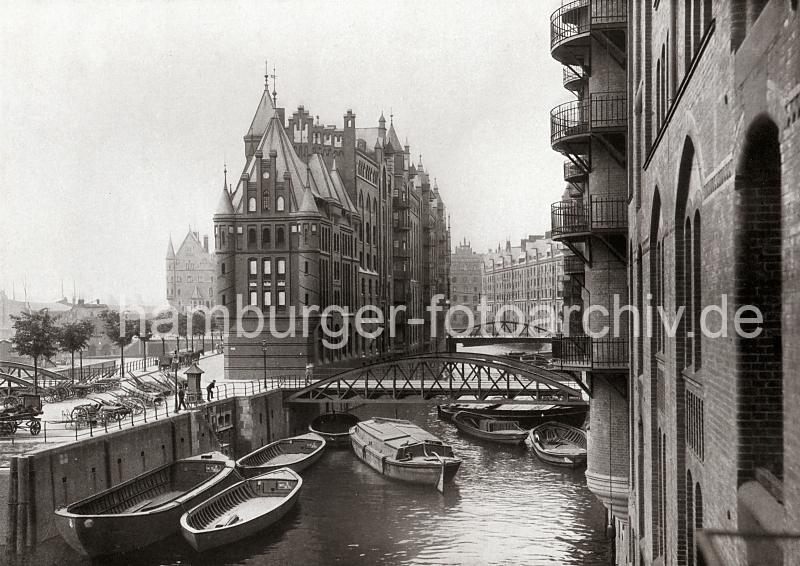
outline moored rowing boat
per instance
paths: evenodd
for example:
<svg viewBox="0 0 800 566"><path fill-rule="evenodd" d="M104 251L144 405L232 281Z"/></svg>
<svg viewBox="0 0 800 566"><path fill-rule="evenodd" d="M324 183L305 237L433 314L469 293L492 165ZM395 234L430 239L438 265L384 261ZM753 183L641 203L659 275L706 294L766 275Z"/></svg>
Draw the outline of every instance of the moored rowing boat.
<svg viewBox="0 0 800 566"><path fill-rule="evenodd" d="M282 468L286 467L298 472L308 467L320 458L327 442L321 437L313 433L302 435L279 440L262 447L250 453L236 461L236 469L245 477L251 477Z"/></svg>
<svg viewBox="0 0 800 566"><path fill-rule="evenodd" d="M587 453L587 443L586 434L583 430L557 422L547 422L531 430L525 443L531 447L540 459L546 462L557 466L574 468L586 465Z"/></svg>
<svg viewBox="0 0 800 566"><path fill-rule="evenodd" d="M359 418L349 413L325 413L315 418L308 427L310 432L317 434L325 439L329 447L335 447L340 448L350 446L349 429L359 422Z"/></svg>
<svg viewBox="0 0 800 566"><path fill-rule="evenodd" d="M56 526L66 542L79 553L93 557L126 552L141 548L165 538L178 530L180 517L186 507L194 506L229 486L238 478L234 470L234 462L219 452L176 461L141 475L94 495L56 510Z"/></svg>
<svg viewBox="0 0 800 566"><path fill-rule="evenodd" d="M466 434L484 440L505 444L517 445L523 443L528 434L528 430L521 429L516 421L491 419L477 414L465 411L459 411L453 418L453 422L457 428Z"/></svg>
<svg viewBox="0 0 800 566"><path fill-rule="evenodd" d="M203 551L232 543L253 535L267 528L282 518L296 503L303 483L301 477L294 471L287 468L282 468L239 482L183 514L180 520L180 525L183 536L196 551Z"/></svg>

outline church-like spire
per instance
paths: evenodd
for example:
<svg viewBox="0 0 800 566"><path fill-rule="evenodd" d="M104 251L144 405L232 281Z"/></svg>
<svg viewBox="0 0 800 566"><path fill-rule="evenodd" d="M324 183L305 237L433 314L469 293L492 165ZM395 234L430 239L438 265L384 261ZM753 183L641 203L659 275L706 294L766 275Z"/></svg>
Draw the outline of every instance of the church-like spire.
<svg viewBox="0 0 800 566"><path fill-rule="evenodd" d="M173 244L172 239L170 234L169 238L168 249L166 255L166 259L169 260L175 259L175 253Z"/></svg>

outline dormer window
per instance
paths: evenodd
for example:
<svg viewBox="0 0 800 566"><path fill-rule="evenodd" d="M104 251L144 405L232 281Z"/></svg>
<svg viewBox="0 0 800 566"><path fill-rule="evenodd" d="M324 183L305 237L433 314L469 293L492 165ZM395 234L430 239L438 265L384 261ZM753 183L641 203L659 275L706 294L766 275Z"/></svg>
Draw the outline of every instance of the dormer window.
<svg viewBox="0 0 800 566"><path fill-rule="evenodd" d="M276 200L276 210L280 212L284 211L285 209L285 201L283 196L278 196Z"/></svg>
<svg viewBox="0 0 800 566"><path fill-rule="evenodd" d="M248 212L256 212L256 198L251 196L248 200Z"/></svg>

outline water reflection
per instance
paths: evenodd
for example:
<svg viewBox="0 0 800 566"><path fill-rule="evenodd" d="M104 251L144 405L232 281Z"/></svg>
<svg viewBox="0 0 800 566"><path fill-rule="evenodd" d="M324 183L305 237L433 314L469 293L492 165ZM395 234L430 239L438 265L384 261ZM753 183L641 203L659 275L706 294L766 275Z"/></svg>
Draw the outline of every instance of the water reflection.
<svg viewBox="0 0 800 566"><path fill-rule="evenodd" d="M419 405L390 406L372 404L355 410L363 419L373 415L408 417L452 445L464 462L452 488L443 496L433 489L389 481L356 459L349 450L329 451L315 466L304 473L305 482L299 506L271 530L233 546L200 555L194 552L179 535L134 555L103 560L95 564L169 565L199 564L366 564L440 565L455 564L601 565L609 563L609 542L603 539L604 509L586 488L582 471L563 470L545 465L524 448L494 445L467 438L449 424L437 421L435 407ZM63 566L90 564L55 538L33 562Z"/></svg>

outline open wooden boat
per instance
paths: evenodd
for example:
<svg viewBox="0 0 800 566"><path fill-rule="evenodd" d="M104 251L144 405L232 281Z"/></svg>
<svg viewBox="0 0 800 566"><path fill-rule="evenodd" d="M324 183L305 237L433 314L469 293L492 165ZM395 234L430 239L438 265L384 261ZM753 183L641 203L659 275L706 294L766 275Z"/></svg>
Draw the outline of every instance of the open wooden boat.
<svg viewBox="0 0 800 566"><path fill-rule="evenodd" d="M407 420L383 418L376 418L358 423L350 430L350 437L353 449L358 458L377 471L390 478L408 482L436 486L442 491L445 485L453 480L461 464L461 460L455 456L451 447L421 428Z"/></svg>
<svg viewBox="0 0 800 566"><path fill-rule="evenodd" d="M526 444L531 447L540 459L551 464L564 467L577 468L586 464L587 454L587 440L585 431L562 423L554 422L547 422L530 431Z"/></svg>
<svg viewBox="0 0 800 566"><path fill-rule="evenodd" d="M185 513L180 517L180 527L184 537L194 549L200 552L239 541L267 528L282 518L296 503L303 483L301 478L294 470L283 468L240 481Z"/></svg>
<svg viewBox="0 0 800 566"><path fill-rule="evenodd" d="M317 461L321 456L326 445L326 441L319 435L312 433L279 440L262 447L239 459L236 463L237 470L245 477L251 477L282 468L289 468L297 472L301 471Z"/></svg>
<svg viewBox="0 0 800 566"><path fill-rule="evenodd" d="M453 422L458 429L468 435L485 440L505 444L519 445L523 443L528 434L527 430L521 429L517 421L507 420L499 420L490 418L477 414L465 411L459 411L453 418Z"/></svg>
<svg viewBox="0 0 800 566"><path fill-rule="evenodd" d="M318 435L325 439L329 447L350 447L349 430L359 422L359 418L349 413L327 413L318 416L313 420L309 426L309 431Z"/></svg>
<svg viewBox="0 0 800 566"><path fill-rule="evenodd" d="M93 557L136 550L165 538L178 530L180 517L186 508L194 506L219 492L239 479L234 468L234 462L220 453L212 453L177 461L141 475L94 495L56 510L55 520L59 533L69 545L80 553Z"/></svg>
<svg viewBox="0 0 800 566"><path fill-rule="evenodd" d="M464 410L488 418L517 421L522 428L529 429L549 421L556 421L575 426L582 426L588 413L588 405L521 404L490 404L475 402L464 402L437 406L438 419L451 422L456 413Z"/></svg>

